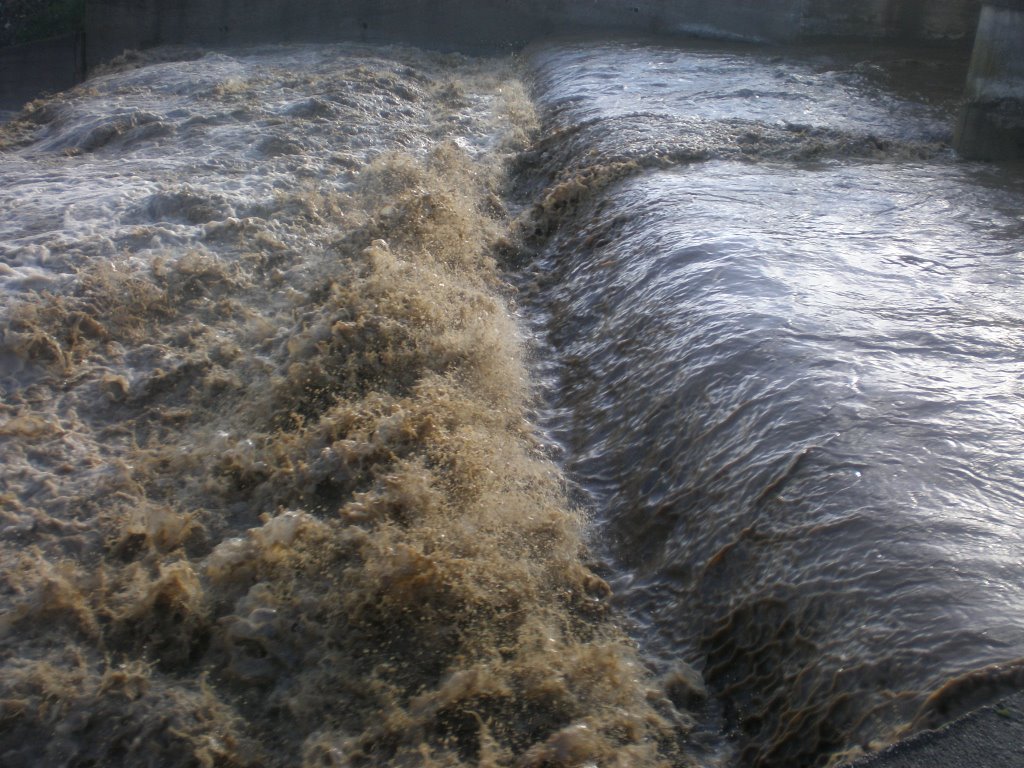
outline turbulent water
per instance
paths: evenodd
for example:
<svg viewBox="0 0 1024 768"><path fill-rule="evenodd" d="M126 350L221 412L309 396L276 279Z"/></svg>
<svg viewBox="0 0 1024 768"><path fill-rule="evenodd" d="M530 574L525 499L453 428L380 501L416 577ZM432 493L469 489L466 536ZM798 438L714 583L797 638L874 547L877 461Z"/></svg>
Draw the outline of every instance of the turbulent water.
<svg viewBox="0 0 1024 768"><path fill-rule="evenodd" d="M533 53L538 92L558 141L542 149L553 181L540 207L540 252L531 289L550 363L541 368L552 392L548 422L564 449L566 466L592 499L604 529L606 555L622 575L614 585L655 665L683 658L701 671L714 703L707 713L736 745L729 762L745 766L808 766L888 740L906 728L930 725L1020 684L1024 639L1024 431L1024 220L1021 176L957 163L942 144L953 121L940 100L931 104L889 91L873 66L818 55L790 59L749 52L682 51L641 45L588 44L544 48Z"/></svg>
<svg viewBox="0 0 1024 768"><path fill-rule="evenodd" d="M494 260L513 251L511 217L502 200L506 163L536 130L534 111L509 63L397 50L339 46L207 54L166 51L128 58L71 93L35 103L3 129L0 194L2 543L0 761L4 766L268 766L654 764L665 755L682 761L688 719L651 683L618 625L608 619L608 585L585 566L581 515L567 504L559 472L544 456L531 424L521 338Z"/></svg>
<svg viewBox="0 0 1024 768"><path fill-rule="evenodd" d="M941 62L641 44L582 43L542 46L516 62L351 45L131 54L72 92L36 102L0 129L0 527L0 723L3 765L248 766L814 766L874 747L1020 685L1024 638L1023 460L1022 178L1009 171L958 164L948 149L950 104L928 84L948 76Z"/></svg>

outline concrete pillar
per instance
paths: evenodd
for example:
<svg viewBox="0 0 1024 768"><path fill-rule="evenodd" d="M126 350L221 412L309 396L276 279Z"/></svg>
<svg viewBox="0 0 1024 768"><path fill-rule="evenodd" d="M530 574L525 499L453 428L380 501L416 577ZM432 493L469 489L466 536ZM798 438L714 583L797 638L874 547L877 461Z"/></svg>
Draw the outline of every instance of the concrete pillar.
<svg viewBox="0 0 1024 768"><path fill-rule="evenodd" d="M955 141L956 150L965 158L980 160L1024 160L1024 0L987 0L981 12L969 73L964 105L959 118Z"/></svg>

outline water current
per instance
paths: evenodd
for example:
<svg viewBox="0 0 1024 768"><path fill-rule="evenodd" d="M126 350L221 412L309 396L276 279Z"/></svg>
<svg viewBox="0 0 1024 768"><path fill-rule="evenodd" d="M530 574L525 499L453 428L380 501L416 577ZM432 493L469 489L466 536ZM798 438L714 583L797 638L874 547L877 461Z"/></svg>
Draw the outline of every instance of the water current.
<svg viewBox="0 0 1024 768"><path fill-rule="evenodd" d="M646 652L666 668L681 658L697 666L736 745L736 765L806 766L892 738L902 726L923 727L1019 685L1024 647L1024 459L1024 311L1024 183L1016 173L957 163L943 146L953 121L941 98L916 99L888 88L864 62L811 54L799 58L624 44L587 44L543 48L533 53L537 94L569 155L558 155L555 186L541 216L551 217L530 286L549 363L540 369L552 393L547 421L564 453L565 465L596 509L620 604L632 613Z"/></svg>
<svg viewBox="0 0 1024 768"><path fill-rule="evenodd" d="M561 43L535 48L513 62L355 45L131 53L71 92L40 100L0 127L0 606L0 763L12 766L591 766L796 767L835 763L1021 686L1024 675L1024 458L1024 312L1021 308L1024 178L1011 169L960 164L948 148L957 73L942 54L862 54L655 43Z"/></svg>
<svg viewBox="0 0 1024 768"><path fill-rule="evenodd" d="M35 102L2 129L0 173L0 353L2 485L0 763L6 766L366 766L544 765L585 761L641 766L683 751L686 719L648 683L632 646L608 611L608 586L586 566L580 513L568 505L558 469L544 457L528 416L529 390L519 331L494 260L511 251L512 215L502 200L506 164L537 130L533 107L510 63L350 45L215 52L169 51L130 55L72 92Z"/></svg>

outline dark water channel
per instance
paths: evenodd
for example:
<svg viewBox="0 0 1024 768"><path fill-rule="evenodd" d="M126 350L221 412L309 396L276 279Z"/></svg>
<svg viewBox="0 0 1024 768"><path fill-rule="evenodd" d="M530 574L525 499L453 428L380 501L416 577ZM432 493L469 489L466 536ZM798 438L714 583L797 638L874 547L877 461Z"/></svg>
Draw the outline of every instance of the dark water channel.
<svg viewBox="0 0 1024 768"><path fill-rule="evenodd" d="M556 142L536 160L549 165L553 182L577 188L544 238L526 296L537 315L538 344L556 361L542 373L548 392L548 427L594 512L621 605L632 618L651 667L663 671L683 661L700 671L711 695L706 717L727 733L728 764L740 766L815 766L945 718L1020 684L1014 661L1024 654L1024 181L1018 171L960 163L949 150L951 93L941 61L753 51L678 50L650 45L572 43L533 51L536 90Z"/></svg>

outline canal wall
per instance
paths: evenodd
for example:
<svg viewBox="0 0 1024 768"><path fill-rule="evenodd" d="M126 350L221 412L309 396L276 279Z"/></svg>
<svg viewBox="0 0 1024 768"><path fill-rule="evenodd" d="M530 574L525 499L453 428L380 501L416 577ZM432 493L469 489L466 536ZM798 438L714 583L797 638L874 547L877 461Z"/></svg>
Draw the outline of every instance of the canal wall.
<svg viewBox="0 0 1024 768"><path fill-rule="evenodd" d="M956 148L964 158L983 160L1024 160L1024 0L994 0L986 3L980 15L966 89L964 106L961 111L955 139Z"/></svg>
<svg viewBox="0 0 1024 768"><path fill-rule="evenodd" d="M853 0L807 0L801 15L799 34L804 37L820 36L862 39L883 38L916 41L948 40L968 43L973 36L981 6L981 0Z"/></svg>
<svg viewBox="0 0 1024 768"><path fill-rule="evenodd" d="M90 67L130 49L166 44L225 46L267 42L358 40L373 42L402 42L475 52L518 48L538 38L564 34L604 32L669 35L703 33L781 41L812 37L878 38L969 41L973 36L981 0L695 0L412 0L306 0L302 4L278 0L88 0L86 14L87 60Z"/></svg>
<svg viewBox="0 0 1024 768"><path fill-rule="evenodd" d="M46 92L56 93L71 87L85 78L85 51L83 34L77 33L45 40L0 48L0 110L17 110L27 102Z"/></svg>

